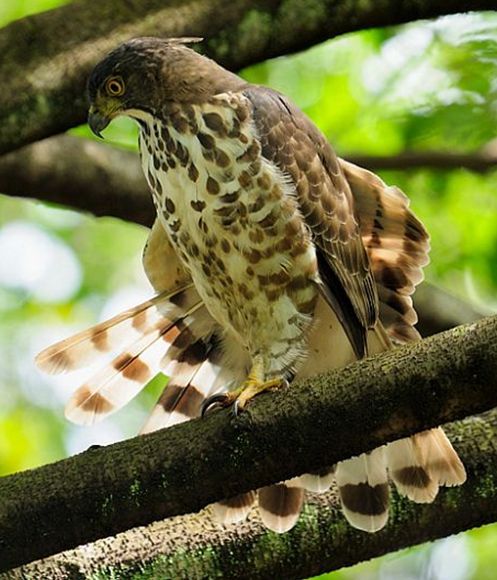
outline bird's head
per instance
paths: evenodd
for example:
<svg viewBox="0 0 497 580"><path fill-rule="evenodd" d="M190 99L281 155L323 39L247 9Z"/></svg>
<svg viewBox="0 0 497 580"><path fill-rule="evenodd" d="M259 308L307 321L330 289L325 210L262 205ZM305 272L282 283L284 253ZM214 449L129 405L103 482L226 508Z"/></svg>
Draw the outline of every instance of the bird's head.
<svg viewBox="0 0 497 580"><path fill-rule="evenodd" d="M194 38L166 39L147 37L133 39L121 45L106 56L95 68L89 77L88 90L90 105L88 121L91 129L96 135L101 136L101 132L117 115L126 115L139 120L146 120L152 117L160 116L164 104L169 101L194 103L200 102L210 95L239 86L242 82L240 78L224 69L211 60L188 48L185 44L202 40Z"/></svg>

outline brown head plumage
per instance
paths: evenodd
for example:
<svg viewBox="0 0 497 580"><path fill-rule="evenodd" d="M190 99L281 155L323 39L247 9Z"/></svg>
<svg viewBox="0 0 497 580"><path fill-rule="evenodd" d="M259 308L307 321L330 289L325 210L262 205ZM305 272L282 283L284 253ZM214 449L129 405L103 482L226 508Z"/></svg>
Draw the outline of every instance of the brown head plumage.
<svg viewBox="0 0 497 580"><path fill-rule="evenodd" d="M199 103L215 94L242 87L245 83L239 77L223 68L215 62L189 48L186 44L200 40L189 38L167 39L145 37L130 40L109 53L93 70L88 83L88 92L90 104L89 125L98 136L114 117L125 114L140 120L143 114L160 115L161 108L166 102L187 103Z"/></svg>

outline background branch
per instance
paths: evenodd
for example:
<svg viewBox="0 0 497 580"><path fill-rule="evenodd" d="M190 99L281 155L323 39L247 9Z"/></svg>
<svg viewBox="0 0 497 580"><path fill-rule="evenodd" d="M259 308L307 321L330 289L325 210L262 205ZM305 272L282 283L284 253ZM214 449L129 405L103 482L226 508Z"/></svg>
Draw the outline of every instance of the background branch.
<svg viewBox="0 0 497 580"><path fill-rule="evenodd" d="M497 316L347 366L339 372L330 373L259 398L240 417L232 418L228 411L213 413L205 419L191 421L157 432L84 453L58 463L0 478L0 572L63 550L167 517L195 511L216 500L310 471L371 449L390 441L462 417L487 410L497 405L497 392L493 383L497 372ZM489 521L485 513L479 524Z"/></svg>
<svg viewBox="0 0 497 580"><path fill-rule="evenodd" d="M351 162L374 171L383 170L402 170L426 168L426 169L447 170L463 168L474 172L483 173L497 169L497 142L492 141L478 151L470 153L455 153L443 151L429 151L421 152L407 151L391 156L380 156L356 154L352 154L346 157Z"/></svg>
<svg viewBox="0 0 497 580"><path fill-rule="evenodd" d="M206 38L201 49L229 68L236 70L253 63L306 48L327 39L350 31L394 24L471 10L491 10L495 8L494 0L453 0L449 2L433 2L429 0L316 0L309 2L294 0L232 0L225 2L218 0L131 0L124 2L117 0L80 0L50 11L15 21L0 31L0 76L3 82L0 97L0 153L5 153L26 144L61 132L84 122L86 116L85 87L87 78L94 65L112 48L133 36L201 36Z"/></svg>
<svg viewBox="0 0 497 580"><path fill-rule="evenodd" d="M368 534L352 529L341 514L335 489L323 495L308 494L308 501L296 527L283 536L265 530L255 511L246 523L222 528L213 523L208 510L195 515L176 517L132 530L18 569L4 575L6 580L24 580L28 578L49 578L53 580L84 579L99 574L117 578L129 577L133 574L153 578L174 578L180 580L197 580L219 577L253 580L305 578L320 573L333 570L404 548L497 520L497 410L483 416L471 418L445 427L466 467L468 480L463 487L441 490L435 503L427 505L414 504L394 494L388 526L376 534ZM266 557L269 549L272 557Z"/></svg>

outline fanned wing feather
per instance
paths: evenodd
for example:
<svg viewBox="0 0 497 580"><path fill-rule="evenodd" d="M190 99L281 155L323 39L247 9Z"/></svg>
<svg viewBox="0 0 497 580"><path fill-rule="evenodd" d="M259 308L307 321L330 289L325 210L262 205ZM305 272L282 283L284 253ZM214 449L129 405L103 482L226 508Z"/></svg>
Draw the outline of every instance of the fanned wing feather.
<svg viewBox="0 0 497 580"><path fill-rule="evenodd" d="M136 396L149 380L153 378L161 368L161 360L170 348L186 348L184 335L185 333L194 340L200 338L199 330L196 317L191 316L197 311L204 308L202 303L198 303L191 307L186 315L173 321L165 318L159 326L146 334L133 344L131 348L117 357L108 365L104 367L76 391L66 406L66 417L75 423L88 425L101 420L106 416L118 410Z"/></svg>
<svg viewBox="0 0 497 580"><path fill-rule="evenodd" d="M422 268L429 263L429 237L423 225L409 209L409 199L397 188L388 186L376 175L339 158L340 165L349 184L353 195L362 238L369 257L379 296L380 319L392 339L398 342L418 339L419 335L413 327L417 320L411 297L415 287L423 278Z"/></svg>
<svg viewBox="0 0 497 580"><path fill-rule="evenodd" d="M54 374L69 372L87 366L102 356L136 340L161 325L165 314L173 316L179 310L170 299L183 303L191 303L199 300L198 295L191 284L168 294L163 293L141 304L90 328L74 335L51 346L39 353L36 358L36 363L40 369L47 373Z"/></svg>

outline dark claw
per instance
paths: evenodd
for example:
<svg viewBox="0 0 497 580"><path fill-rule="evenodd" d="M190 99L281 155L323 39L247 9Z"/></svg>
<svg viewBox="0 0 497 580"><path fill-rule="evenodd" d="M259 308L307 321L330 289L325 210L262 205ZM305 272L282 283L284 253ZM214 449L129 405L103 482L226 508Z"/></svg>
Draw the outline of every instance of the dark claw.
<svg viewBox="0 0 497 580"><path fill-rule="evenodd" d="M232 414L235 418L238 417L238 416L240 412L239 405L239 401L240 400L236 399L233 404L232 409Z"/></svg>
<svg viewBox="0 0 497 580"><path fill-rule="evenodd" d="M227 406L228 404L227 400L228 398L226 393L218 393L211 396L204 400L201 406L201 411L200 416L204 417L207 412L209 411L210 407L220 407L222 408Z"/></svg>

